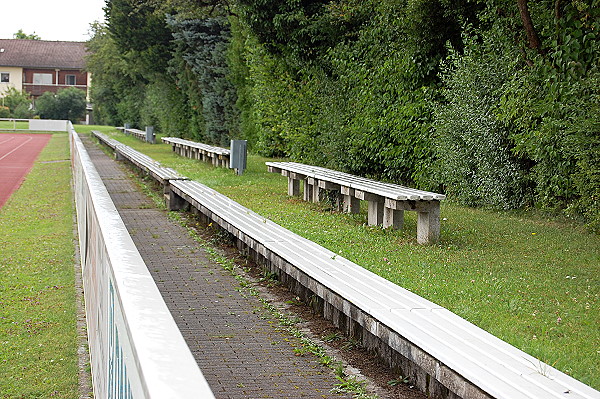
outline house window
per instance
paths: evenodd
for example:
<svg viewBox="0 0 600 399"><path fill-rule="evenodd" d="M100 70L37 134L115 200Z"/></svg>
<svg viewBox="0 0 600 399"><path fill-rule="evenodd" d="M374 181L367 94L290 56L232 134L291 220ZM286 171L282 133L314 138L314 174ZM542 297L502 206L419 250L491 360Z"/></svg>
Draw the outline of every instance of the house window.
<svg viewBox="0 0 600 399"><path fill-rule="evenodd" d="M9 73L4 72L0 73L0 83L9 83L10 81L10 73Z"/></svg>
<svg viewBox="0 0 600 399"><path fill-rule="evenodd" d="M65 78L65 84L68 85L76 85L76 75L66 75Z"/></svg>
<svg viewBox="0 0 600 399"><path fill-rule="evenodd" d="M42 85L52 85L53 81L53 74L35 73L33 75L33 84Z"/></svg>

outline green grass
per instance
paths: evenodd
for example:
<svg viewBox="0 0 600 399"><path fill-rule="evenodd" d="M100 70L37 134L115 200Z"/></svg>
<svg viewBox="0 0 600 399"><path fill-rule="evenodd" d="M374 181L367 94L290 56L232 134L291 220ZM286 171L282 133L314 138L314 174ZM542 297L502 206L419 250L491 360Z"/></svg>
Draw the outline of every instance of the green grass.
<svg viewBox="0 0 600 399"><path fill-rule="evenodd" d="M10 121L0 121L0 129L28 129L29 123L27 122L16 122L16 125L14 122Z"/></svg>
<svg viewBox="0 0 600 399"><path fill-rule="evenodd" d="M55 133L43 151L21 187L0 211L0 398L78 398L78 381L76 315L76 296L74 284L74 251L72 194L70 185L71 171L67 133Z"/></svg>
<svg viewBox="0 0 600 399"><path fill-rule="evenodd" d="M357 215L330 212L326 205L309 203L287 196L287 178L266 172L264 162L270 159L249 155L247 171L241 176L234 175L233 171L176 156L166 144L151 145L115 132L114 137L188 176L216 189L247 207L289 229L334 251L381 276L446 308L526 352L595 388L600 389L600 314L599 310L600 264L600 238L573 224L527 212L500 212L462 207L447 201L442 203L441 239L437 245L421 246L416 243L416 213L405 212L405 230L393 231L366 225L366 209Z"/></svg>

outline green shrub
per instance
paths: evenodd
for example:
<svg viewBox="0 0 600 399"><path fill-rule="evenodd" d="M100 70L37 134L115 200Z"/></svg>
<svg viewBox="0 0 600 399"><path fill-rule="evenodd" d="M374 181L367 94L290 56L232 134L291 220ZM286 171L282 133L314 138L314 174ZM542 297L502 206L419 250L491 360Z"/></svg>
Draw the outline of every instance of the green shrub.
<svg viewBox="0 0 600 399"><path fill-rule="evenodd" d="M40 116L45 119L53 119L70 120L75 123L84 117L86 108L86 95L84 91L73 87L61 89L55 94L51 92L45 92L36 100L36 109Z"/></svg>
<svg viewBox="0 0 600 399"><path fill-rule="evenodd" d="M562 211L575 218L583 218L593 230L598 231L600 224L600 128L600 96L598 89L600 82L600 44L597 38L599 9L578 9L573 5L568 5L563 18L557 22L557 33L547 40L550 45L546 53L533 59L532 66L519 74L505 94L501 106L503 119L515 126L511 136L516 145L516 152L531 161L530 179L535 182L536 204L543 209ZM594 18L588 12L595 12Z"/></svg>
<svg viewBox="0 0 600 399"><path fill-rule="evenodd" d="M467 44L464 55L453 52L449 57L442 75L444 85L443 100L436 105L434 128L434 140L437 157L439 178L450 195L460 202L473 206L492 206L504 209L517 208L524 205L527 199L527 183L524 168L512 153L513 145L510 139L510 127L498 118L498 105L507 86L516 72L519 56L509 44L500 39L504 36L495 29L484 36L482 43L471 42Z"/></svg>
<svg viewBox="0 0 600 399"><path fill-rule="evenodd" d="M27 118L24 116L18 116L15 114L21 114L25 109L29 110L31 107L31 99L29 95L25 92L17 90L13 87L10 87L3 93L2 102L3 105L9 108L11 115L16 118ZM28 115L32 113L29 111Z"/></svg>
<svg viewBox="0 0 600 399"><path fill-rule="evenodd" d="M13 117L19 119L30 119L34 116L34 112L31 108L31 103L22 103L18 105L17 105L14 110L12 114Z"/></svg>
<svg viewBox="0 0 600 399"><path fill-rule="evenodd" d="M9 118L11 114L10 111L9 107L5 106L0 106L0 118Z"/></svg>

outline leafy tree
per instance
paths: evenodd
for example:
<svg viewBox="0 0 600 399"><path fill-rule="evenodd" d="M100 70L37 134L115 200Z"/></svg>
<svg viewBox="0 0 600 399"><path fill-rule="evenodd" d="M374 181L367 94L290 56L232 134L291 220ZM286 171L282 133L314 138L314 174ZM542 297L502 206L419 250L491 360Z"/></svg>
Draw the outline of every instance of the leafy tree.
<svg viewBox="0 0 600 399"><path fill-rule="evenodd" d="M512 44L502 40L503 36L493 30L482 36L481 42L470 41L462 55L455 52L451 53L442 75L444 85L442 101L436 107L434 126L434 141L436 152L438 177L454 200L472 206L491 206L502 209L513 209L525 205L530 198L527 193L528 186L524 167L513 153L513 146L510 139L510 128L498 116L498 105L507 87L518 69L519 54Z"/></svg>
<svg viewBox="0 0 600 399"><path fill-rule="evenodd" d="M168 66L168 62L171 57L171 45L172 35L166 23L164 14L156 13L156 8L147 2L141 1L132 2L127 0L107 0L105 10L108 29L119 53L128 59L131 72L137 73L147 81L151 78L151 74L158 74L157 78L164 74Z"/></svg>
<svg viewBox="0 0 600 399"><path fill-rule="evenodd" d="M361 25L368 20L370 12L370 2L364 2L362 6L359 0L340 1L314 0L301 1L289 0L270 2L262 0L238 0L240 15L251 31L266 48L272 54L289 56L292 64L303 61L313 60L341 41L351 39Z"/></svg>
<svg viewBox="0 0 600 399"><path fill-rule="evenodd" d="M80 120L85 116L86 104L86 97L84 91L72 87L59 90L57 94L50 92L45 92L36 100L36 110L42 118L49 119L71 120L73 122Z"/></svg>
<svg viewBox="0 0 600 399"><path fill-rule="evenodd" d="M227 144L230 138L236 135L238 122L235 104L237 99L236 92L228 78L227 49L230 33L226 18L209 18L201 20L186 20L180 21L170 18L168 23L174 31L173 36L184 59L191 68L197 78L202 100L202 111L204 119L205 129L204 137L210 142L222 145Z"/></svg>
<svg viewBox="0 0 600 399"><path fill-rule="evenodd" d="M60 119L58 116L58 107L57 103L56 94L49 92L44 92L41 96L36 99L35 104L36 111L41 118L48 119Z"/></svg>
<svg viewBox="0 0 600 399"><path fill-rule="evenodd" d="M18 29L20 30L14 34L13 33L13 38L16 39L22 39L37 40L41 40L41 37L34 33L32 34L28 34L24 33L22 29Z"/></svg>
<svg viewBox="0 0 600 399"><path fill-rule="evenodd" d="M138 0L106 0L107 27L99 27L89 45L92 54L87 67L94 75L92 91L96 112L106 123L151 123L172 134L224 144L231 135L249 139L250 148L270 156L288 156L296 160L429 189L442 189L465 203L510 208L533 204L545 209L554 208L585 219L593 229L600 225L600 178L598 126L598 37L600 0Z"/></svg>
<svg viewBox="0 0 600 399"><path fill-rule="evenodd" d="M136 115L137 113L121 105L125 98L130 98L126 93L135 92L135 88L142 86L138 81L138 75L131 72L127 60L121 55L116 43L105 25L96 23L92 25L92 36L87 45L89 51L86 61L86 69L91 72L93 77L90 92L94 109L94 119L100 123L118 126L128 122L130 123L137 120L136 118L130 119L132 114ZM135 102L130 106L136 110L137 106Z"/></svg>
<svg viewBox="0 0 600 399"><path fill-rule="evenodd" d="M2 101L2 105L7 106L14 117L18 118L22 118L22 110L31 108L31 99L29 95L24 91L20 91L13 87L9 87L3 94ZM17 117L17 113L19 114Z"/></svg>

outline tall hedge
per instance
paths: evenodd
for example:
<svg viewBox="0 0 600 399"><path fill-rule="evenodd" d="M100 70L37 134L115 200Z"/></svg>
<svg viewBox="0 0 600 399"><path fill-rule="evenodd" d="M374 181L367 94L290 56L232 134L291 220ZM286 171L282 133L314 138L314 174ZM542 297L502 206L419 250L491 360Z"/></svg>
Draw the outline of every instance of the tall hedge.
<svg viewBox="0 0 600 399"><path fill-rule="evenodd" d="M196 2L173 0L167 2L108 0L108 26L91 40L94 100L99 115L111 122L156 123L160 131L224 145L232 137L248 139L251 150L267 156L286 156L296 160L426 189L445 191L452 200L475 206L490 206L505 209L534 206L582 220L593 229L600 230L599 102L598 97L600 0L526 0L519 9L515 0L276 0L241 0Z"/></svg>

